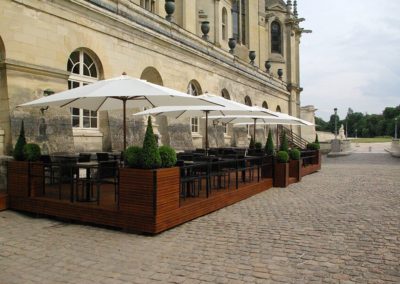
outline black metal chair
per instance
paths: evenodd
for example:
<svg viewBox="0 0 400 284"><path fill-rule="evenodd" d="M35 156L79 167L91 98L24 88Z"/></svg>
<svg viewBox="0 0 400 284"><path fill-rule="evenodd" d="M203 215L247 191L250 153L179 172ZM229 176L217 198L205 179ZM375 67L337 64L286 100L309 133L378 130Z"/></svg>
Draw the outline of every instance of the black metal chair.
<svg viewBox="0 0 400 284"><path fill-rule="evenodd" d="M90 162L91 158L91 154L89 153L80 153L79 155L78 162Z"/></svg>
<svg viewBox="0 0 400 284"><path fill-rule="evenodd" d="M194 170L192 166L186 166L186 168L183 160L178 160L176 164L176 166L180 167L180 196L185 200L188 195L191 196L199 196L201 184L201 180L199 180L199 177ZM196 185L197 183L197 187L196 189Z"/></svg>
<svg viewBox="0 0 400 284"><path fill-rule="evenodd" d="M114 195L115 201L117 201L119 192L119 172L118 161L114 160L112 161L105 161L99 162L99 163L96 175L90 180L91 186L91 188L94 184L96 186L97 194L97 203L99 206L100 202L100 186L103 184L113 184L114 186Z"/></svg>
<svg viewBox="0 0 400 284"><path fill-rule="evenodd" d="M98 162L109 161L109 154L107 153L96 153L97 159Z"/></svg>

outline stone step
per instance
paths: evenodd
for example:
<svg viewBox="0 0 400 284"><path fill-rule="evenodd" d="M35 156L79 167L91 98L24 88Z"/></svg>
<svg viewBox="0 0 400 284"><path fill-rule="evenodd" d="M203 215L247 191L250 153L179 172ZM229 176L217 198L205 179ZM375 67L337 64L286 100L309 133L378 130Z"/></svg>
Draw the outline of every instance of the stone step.
<svg viewBox="0 0 400 284"><path fill-rule="evenodd" d="M7 208L7 203L8 195L4 193L0 193L0 211L8 209Z"/></svg>

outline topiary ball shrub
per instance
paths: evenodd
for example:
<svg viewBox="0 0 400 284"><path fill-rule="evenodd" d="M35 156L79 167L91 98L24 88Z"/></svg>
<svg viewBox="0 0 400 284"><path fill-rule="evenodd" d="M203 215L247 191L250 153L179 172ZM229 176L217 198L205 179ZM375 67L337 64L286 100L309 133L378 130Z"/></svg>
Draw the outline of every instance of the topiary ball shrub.
<svg viewBox="0 0 400 284"><path fill-rule="evenodd" d="M300 160L301 153L300 152L298 149L292 149L290 152L290 159L295 160Z"/></svg>
<svg viewBox="0 0 400 284"><path fill-rule="evenodd" d="M39 145L32 143L27 143L23 148L23 150L24 160L28 161L33 162L40 160L41 155L41 151Z"/></svg>
<svg viewBox="0 0 400 284"><path fill-rule="evenodd" d="M124 160L130 168L141 168L142 154L142 148L138 146L130 146L125 150L123 155L124 159Z"/></svg>
<svg viewBox="0 0 400 284"><path fill-rule="evenodd" d="M277 158L278 163L287 163L289 160L289 156L287 152L285 151L279 151L277 154L276 158Z"/></svg>
<svg viewBox="0 0 400 284"><path fill-rule="evenodd" d="M272 137L272 133L270 129L268 135L268 136L265 148L265 151L266 155L273 155L274 153L274 146Z"/></svg>
<svg viewBox="0 0 400 284"><path fill-rule="evenodd" d="M22 120L21 124L20 133L14 148L13 151L13 155L14 159L18 161L22 161L25 160L24 152L23 150L26 143L24 128L24 121Z"/></svg>
<svg viewBox="0 0 400 284"><path fill-rule="evenodd" d="M257 150L261 150L262 148L262 143L260 142L256 142L255 145L255 149Z"/></svg>
<svg viewBox="0 0 400 284"><path fill-rule="evenodd" d="M142 153L142 168L147 169L153 169L160 168L161 164L161 159L157 143L153 131L151 118L149 115L148 122L146 132L143 144Z"/></svg>
<svg viewBox="0 0 400 284"><path fill-rule="evenodd" d="M311 143L307 144L307 149L310 150L319 150L320 148L320 144L318 143Z"/></svg>
<svg viewBox="0 0 400 284"><path fill-rule="evenodd" d="M289 150L288 141L286 135L285 131L284 133L283 131L282 138L280 147L280 151L283 151L288 152Z"/></svg>
<svg viewBox="0 0 400 284"><path fill-rule="evenodd" d="M167 146L161 146L160 148L159 146L159 151L161 159L161 167L163 168L167 168L175 166L176 162L177 162L177 158L175 150L171 147Z"/></svg>

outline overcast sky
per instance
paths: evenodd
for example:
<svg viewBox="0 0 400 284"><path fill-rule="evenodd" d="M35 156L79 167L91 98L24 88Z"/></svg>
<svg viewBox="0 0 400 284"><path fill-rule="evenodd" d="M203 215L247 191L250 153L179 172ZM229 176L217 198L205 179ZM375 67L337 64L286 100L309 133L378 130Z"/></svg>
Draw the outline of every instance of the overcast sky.
<svg viewBox="0 0 400 284"><path fill-rule="evenodd" d="M307 20L300 25L304 28L313 30L312 34L303 34L301 40L301 85L304 89L301 95L301 105L314 105L318 110L315 115L327 120L333 112L334 107L337 107L340 118L344 118L349 107L358 112L380 114L386 106L396 106L400 104L400 0L298 0L299 17L303 17Z"/></svg>

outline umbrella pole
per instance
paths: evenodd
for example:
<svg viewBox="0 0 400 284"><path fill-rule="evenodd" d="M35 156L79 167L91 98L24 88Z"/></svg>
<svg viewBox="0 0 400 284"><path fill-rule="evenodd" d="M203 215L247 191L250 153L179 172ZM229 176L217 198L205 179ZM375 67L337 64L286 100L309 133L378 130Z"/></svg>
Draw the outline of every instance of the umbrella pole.
<svg viewBox="0 0 400 284"><path fill-rule="evenodd" d="M207 157L208 155L208 150L209 146L208 141L208 111L205 111L206 115L206 127L205 136L206 134L205 141L205 153Z"/></svg>
<svg viewBox="0 0 400 284"><path fill-rule="evenodd" d="M254 126L253 134L253 139L255 144L256 140L256 118L254 118L254 125L253 128Z"/></svg>
<svg viewBox="0 0 400 284"><path fill-rule="evenodd" d="M127 150L126 149L126 99L123 99L123 151Z"/></svg>

